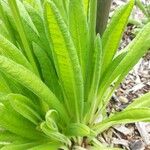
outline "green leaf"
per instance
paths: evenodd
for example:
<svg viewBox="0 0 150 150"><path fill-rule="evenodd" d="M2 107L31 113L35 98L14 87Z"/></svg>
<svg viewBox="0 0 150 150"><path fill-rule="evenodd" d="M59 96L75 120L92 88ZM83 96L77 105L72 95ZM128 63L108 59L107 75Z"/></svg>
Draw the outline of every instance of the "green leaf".
<svg viewBox="0 0 150 150"><path fill-rule="evenodd" d="M55 65L64 93L66 97L65 99L66 107L68 108L69 112L72 111L71 115L75 115L76 122L77 121L81 121L82 116L83 112L83 106L84 102L83 95L83 82L80 65L79 66L79 61L77 55L76 50L72 41L72 39L69 32L67 27L62 18L57 8L53 2L52 1L48 1L45 5L45 11L48 24L48 27L52 44L53 44L53 54Z"/></svg>
<svg viewBox="0 0 150 150"><path fill-rule="evenodd" d="M122 124L123 122L123 124L136 122L143 121L141 122L146 121L150 121L150 109L148 108L135 108L127 110L120 112L119 112L115 114L114 114L107 119L106 119L103 121L97 124L93 127L93 130L97 132L97 133L102 132L110 127L111 127L117 124Z"/></svg>
<svg viewBox="0 0 150 150"><path fill-rule="evenodd" d="M13 15L14 21L15 19L15 24L17 28L17 30L21 39L24 49L24 51L28 59L32 65L36 74L38 75L38 71L33 55L33 53L27 38L27 33L25 31L22 21L19 10L16 0L8 0L9 4L10 7Z"/></svg>
<svg viewBox="0 0 150 150"><path fill-rule="evenodd" d="M16 0L18 9L19 9L19 11L21 18L22 22L24 20L30 27L33 31L34 32L38 35L39 35L38 31L37 31L36 27L33 22L26 9L22 2L18 0Z"/></svg>
<svg viewBox="0 0 150 150"><path fill-rule="evenodd" d="M23 138L22 137L8 131L6 130L2 130L1 128L0 135L0 142L6 142L10 143L18 141L28 140Z"/></svg>
<svg viewBox="0 0 150 150"><path fill-rule="evenodd" d="M100 85L102 81L103 83L105 79L105 82L107 82L107 80L115 69L120 63L126 55L128 52L123 50L121 50L121 53L116 56L112 61L111 63L103 74L102 74L100 83Z"/></svg>
<svg viewBox="0 0 150 150"><path fill-rule="evenodd" d="M0 126L1 126L7 130L20 136L26 138L33 140L42 138L43 136L41 132L40 134L40 132L36 130L36 126L35 126L30 122L21 116L13 110L11 106L9 106L8 102L5 101L5 105L4 106L1 102L0 107Z"/></svg>
<svg viewBox="0 0 150 150"><path fill-rule="evenodd" d="M43 4L42 0L23 0L23 3L26 4L28 3L29 4L38 12L40 12L38 13L42 16L43 15L42 10L42 2Z"/></svg>
<svg viewBox="0 0 150 150"><path fill-rule="evenodd" d="M90 44L93 44L95 39L96 33L96 17L97 13L96 15L97 9L97 0L89 0L89 10L88 17L89 31L90 40ZM94 45L90 45L92 49L92 47Z"/></svg>
<svg viewBox="0 0 150 150"><path fill-rule="evenodd" d="M27 97L17 94L9 94L7 97L7 98L9 101L14 110L30 121L36 125L38 125L39 122L43 120L42 119L40 115L39 113L38 115L38 108L37 110L34 104L33 106L33 104Z"/></svg>
<svg viewBox="0 0 150 150"><path fill-rule="evenodd" d="M3 150L26 150L36 145L36 143L27 143L25 144L12 144L5 146L2 148L0 149Z"/></svg>
<svg viewBox="0 0 150 150"><path fill-rule="evenodd" d="M145 7L146 7L142 2L141 0L136 0L136 2L135 0L136 4L138 7L144 14L146 16L149 18L149 13L147 12ZM147 7L148 7L148 6L147 5Z"/></svg>
<svg viewBox="0 0 150 150"><path fill-rule="evenodd" d="M10 93L11 92L11 88L10 90L9 86L3 77L1 73L0 74L0 92L5 93ZM1 97L0 96L0 98L1 98Z"/></svg>
<svg viewBox="0 0 150 150"><path fill-rule="evenodd" d="M0 19L0 27L1 31L0 35L1 35L6 38L10 40L11 40L10 35L8 32L8 31L3 21Z"/></svg>
<svg viewBox="0 0 150 150"><path fill-rule="evenodd" d="M4 72L5 74L9 75L13 78L18 82L27 88L40 98L42 100L46 102L50 108L56 109L59 112L60 116L64 116L60 119L63 119L66 123L68 120L68 118L65 110L64 109L63 105L60 103L56 97L42 81L33 73L21 65L20 65L9 59L3 56L0 56L0 71Z"/></svg>
<svg viewBox="0 0 150 150"><path fill-rule="evenodd" d="M105 92L106 89L113 83L114 83L113 87L117 87L120 83L125 77L132 68L138 61L148 50L150 47L150 33L149 35L150 27L150 23L148 23L141 31L131 43L126 47L124 51L127 52L126 56L125 56L115 69L111 72L110 77L107 73L101 83L99 88L99 92L98 97L101 101L102 103L102 97Z"/></svg>
<svg viewBox="0 0 150 150"><path fill-rule="evenodd" d="M51 138L49 139L52 139L54 141L58 141L64 143L68 145L71 145L71 143L69 139L64 135L56 131L51 130L46 124L47 123L43 122L40 127L41 127L42 131L49 137Z"/></svg>
<svg viewBox="0 0 150 150"><path fill-rule="evenodd" d="M83 124L79 123L71 123L73 124L69 124L69 125L66 129L65 135L66 134L68 136L89 136L91 133L91 131L89 127Z"/></svg>
<svg viewBox="0 0 150 150"><path fill-rule="evenodd" d="M87 118L88 122L90 122L97 108L97 95L99 84L101 74L101 70L102 56L102 45L100 37L100 35L98 34L95 40L94 56L93 60L92 64L93 62L93 72L92 81L88 97L88 102L91 107L88 109Z"/></svg>
<svg viewBox="0 0 150 150"><path fill-rule="evenodd" d="M0 46L1 44L0 50L0 54L5 56L13 60L19 64L23 65L24 66L32 71L33 69L31 65L26 58L18 48L4 37L0 35Z"/></svg>
<svg viewBox="0 0 150 150"><path fill-rule="evenodd" d="M126 109L126 110L129 109L135 108L146 107L150 107L150 92L148 93L143 95L138 98L133 100L133 102L129 105L128 106Z"/></svg>
<svg viewBox="0 0 150 150"><path fill-rule="evenodd" d="M36 10L32 9L34 8L28 5L27 4L25 9L25 6L19 1L17 1L17 2L19 9L20 14L22 21L21 19L24 29L28 34L26 34L29 44L31 48L32 51L32 43L33 41L40 44L43 48L48 49L49 48L49 44L45 34L43 19L40 15L41 14L38 14ZM29 10L29 14L28 12ZM38 30L37 28L38 26ZM48 54L50 54L49 52ZM46 41L43 41L44 40Z"/></svg>
<svg viewBox="0 0 150 150"><path fill-rule="evenodd" d="M8 38L9 36L8 40L9 38L15 45L16 43L14 33L14 32L8 19L7 13L5 11L3 7L2 1L0 4L0 9L1 19L3 22L3 27L1 22L1 34L5 36L5 37L7 37L6 34L7 30L8 31ZM5 23L6 28L6 29L5 29L4 25ZM7 29L6 33L5 31ZM5 35L3 34L5 33Z"/></svg>
<svg viewBox="0 0 150 150"><path fill-rule="evenodd" d="M89 0L84 0L84 6L85 14L88 15L89 2Z"/></svg>
<svg viewBox="0 0 150 150"><path fill-rule="evenodd" d="M52 61L48 58L48 56L43 49L36 44L33 44L34 52L35 55L38 61L39 61L40 67L41 70L44 83L48 86L55 95L62 100L63 100L62 91L60 90L61 88L59 84L58 77L56 73L56 71L53 64L52 65Z"/></svg>
<svg viewBox="0 0 150 150"><path fill-rule="evenodd" d="M119 9L115 12L114 11L114 16L113 16L104 33L102 38L103 48L103 66L103 71L105 71L105 70L111 62L117 50L120 43L121 38L123 34L125 28L127 24L128 20L129 17L131 12L134 5L134 0L130 0L130 2Z"/></svg>
<svg viewBox="0 0 150 150"><path fill-rule="evenodd" d="M46 122L46 124L50 130L54 131L58 131L58 128L56 122L57 124L58 118L58 113L54 110L49 110L46 114L45 118Z"/></svg>
<svg viewBox="0 0 150 150"><path fill-rule="evenodd" d="M60 148L61 144L59 143L48 143L46 144L41 144L41 145L30 148L27 150L56 150Z"/></svg>
<svg viewBox="0 0 150 150"><path fill-rule="evenodd" d="M38 102L39 105L39 101L36 100L38 99L37 98L33 93L23 86L15 81L15 80L8 75L5 74L1 72L2 75L5 81L9 87L9 88L11 92L8 93L19 93L27 96L31 98L34 102L37 101Z"/></svg>
<svg viewBox="0 0 150 150"><path fill-rule="evenodd" d="M95 44L94 57L93 62L92 62L94 67L93 68L93 72L92 81L90 89L88 102L91 102L91 99L97 95L97 92L99 84L100 77L101 71L102 54L102 45L100 37L100 35L97 35L96 39L95 40Z"/></svg>
<svg viewBox="0 0 150 150"><path fill-rule="evenodd" d="M85 74L87 62L88 51L89 45L88 46L89 40L88 28L87 19L84 11L84 7L82 1L83 0L71 0L69 4L69 29L71 33L78 55L78 56L82 70L83 77L85 78Z"/></svg>
<svg viewBox="0 0 150 150"><path fill-rule="evenodd" d="M44 20L40 13L35 10L31 5L27 4L25 4L25 6L29 14L31 19L32 19L32 21L36 27L39 36L35 38L34 36L33 36L32 40L30 37L31 42L35 41L34 42L39 44L37 45L41 45L40 46L48 55L52 60L52 56L50 48L50 44L48 40L47 34L46 33L44 24ZM37 35L37 34L35 35L36 37Z"/></svg>
<svg viewBox="0 0 150 150"><path fill-rule="evenodd" d="M87 21L88 20L89 36L89 41L88 56L87 66L86 73L85 88L85 100L88 99L88 96L90 88L92 81L93 70L94 52L94 43L96 35L96 16L97 4L97 0L89 0L89 8L88 17Z"/></svg>
<svg viewBox="0 0 150 150"><path fill-rule="evenodd" d="M106 106L108 103L111 97L113 92L114 92L116 88L117 87L113 85L113 82L111 86L110 84L108 88L107 86L107 90L106 88L105 90L101 88L102 84L103 83L107 83L109 78L114 70L115 70L123 59L127 54L127 53L128 52L124 51L121 53L117 56L116 56L107 69L103 74L101 77L100 82L99 86L100 85L99 91L100 90L105 92L105 93L104 97L100 99L100 97L96 105L98 105L100 102L101 100L100 108L102 108L102 110L106 108Z"/></svg>
<svg viewBox="0 0 150 150"><path fill-rule="evenodd" d="M53 0L53 1L59 10L63 18L63 19L68 26L68 19L67 8L67 4L68 6L71 1L65 0Z"/></svg>
<svg viewBox="0 0 150 150"><path fill-rule="evenodd" d="M113 78L113 79L117 77L116 76L120 75L117 82L115 83L119 85L120 81L122 81L122 80L134 66L139 60L148 50L150 47L150 37L149 33L150 27L150 23L148 23L140 32L136 37L124 50L124 52L127 52L127 54L118 66L114 71L114 74L112 74Z"/></svg>

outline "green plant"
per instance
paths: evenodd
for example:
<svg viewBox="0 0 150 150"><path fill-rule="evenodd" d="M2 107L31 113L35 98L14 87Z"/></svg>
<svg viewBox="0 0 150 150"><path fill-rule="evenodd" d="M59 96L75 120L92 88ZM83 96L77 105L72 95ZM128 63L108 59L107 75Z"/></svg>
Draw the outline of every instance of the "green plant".
<svg viewBox="0 0 150 150"><path fill-rule="evenodd" d="M143 0L136 0L135 2L135 6L142 12L144 16L138 19L133 18L135 17L130 17L129 22L129 23L134 25L137 27L135 28L133 33L136 34L140 31L140 29L144 27L144 25L150 22L150 5L148 1L145 2L145 4L141 1Z"/></svg>
<svg viewBox="0 0 150 150"><path fill-rule="evenodd" d="M150 3L149 5L147 1L144 5L141 0L136 0L136 4L137 6L143 13L147 18L148 21L150 18Z"/></svg>
<svg viewBox="0 0 150 150"><path fill-rule="evenodd" d="M128 107L124 111L113 114L109 117L106 114L106 107L114 91L132 68L147 51L150 46L150 23L146 25L131 43L124 49L118 53L117 50L125 27L135 1L131 0L125 5L116 10L102 37L98 33L96 36L96 16L97 0L46 0L44 3L43 0L1 0L0 3L0 96L0 145L2 150L40 150L75 149L79 150L85 149L109 149L96 140L97 135L115 124L126 123L141 121L150 121L150 116L149 101L150 93L147 94L137 99Z"/></svg>

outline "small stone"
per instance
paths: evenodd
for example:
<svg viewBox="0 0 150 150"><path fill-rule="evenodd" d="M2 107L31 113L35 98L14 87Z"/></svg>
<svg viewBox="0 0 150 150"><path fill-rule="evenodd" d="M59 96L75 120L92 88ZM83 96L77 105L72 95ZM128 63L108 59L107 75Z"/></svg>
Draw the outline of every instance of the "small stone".
<svg viewBox="0 0 150 150"><path fill-rule="evenodd" d="M140 140L135 140L137 141L132 141L129 145L130 149L133 150L144 150L144 145L142 141Z"/></svg>
<svg viewBox="0 0 150 150"><path fill-rule="evenodd" d="M124 96L120 96L119 99L121 103L128 103L128 99L125 97Z"/></svg>

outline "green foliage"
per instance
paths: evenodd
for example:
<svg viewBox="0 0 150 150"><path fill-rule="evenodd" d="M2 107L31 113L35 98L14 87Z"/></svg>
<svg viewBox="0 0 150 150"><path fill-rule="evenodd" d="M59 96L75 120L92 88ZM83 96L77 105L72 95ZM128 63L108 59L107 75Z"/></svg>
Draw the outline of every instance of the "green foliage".
<svg viewBox="0 0 150 150"><path fill-rule="evenodd" d="M147 1L143 2L142 0L135 0L135 5L140 11L140 13L143 13L143 16L140 18L135 19L135 17L130 17L128 22L133 25L135 25L136 28L133 30L133 34L137 35L136 34L141 30L142 27L143 29L144 25L150 22L150 3Z"/></svg>
<svg viewBox="0 0 150 150"><path fill-rule="evenodd" d="M64 150L74 149L78 150L88 148L92 150L102 149L103 150L115 150L115 148L108 148L96 140L97 135L112 126L123 123L128 123L142 121L150 121L150 112L149 105L150 95L149 93L137 99L123 111L114 113L109 116L106 115L106 108L113 93L128 73L143 55L147 52L150 47L150 23L148 23L128 46L119 52L117 50L135 1L131 0L125 5L116 10L107 27L104 33L101 37L96 32L96 15L97 1L87 0L1 0L0 3L0 146L2 150L56 150L60 148ZM101 121L98 117L101 116Z"/></svg>

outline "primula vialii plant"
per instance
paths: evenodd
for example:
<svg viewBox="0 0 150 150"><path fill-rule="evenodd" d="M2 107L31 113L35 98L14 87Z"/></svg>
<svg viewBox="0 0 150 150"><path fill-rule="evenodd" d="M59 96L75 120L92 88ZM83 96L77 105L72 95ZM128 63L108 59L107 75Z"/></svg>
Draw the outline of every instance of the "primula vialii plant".
<svg viewBox="0 0 150 150"><path fill-rule="evenodd" d="M143 55L147 52L150 47L150 23L146 24L130 44L125 48L118 52L117 50L134 4L134 0L129 1L115 11L102 36L96 33L96 28L97 0L8 0L0 0L0 146L2 150L56 150L60 149L65 150L82 150L86 149L93 150L109 150L114 148L108 148L101 144L97 139L97 135L110 127L117 124L144 121L150 121L150 93L147 94L137 99L123 111L114 113L109 116L107 115L106 108L113 93L120 83Z"/></svg>

